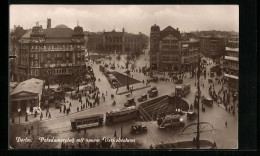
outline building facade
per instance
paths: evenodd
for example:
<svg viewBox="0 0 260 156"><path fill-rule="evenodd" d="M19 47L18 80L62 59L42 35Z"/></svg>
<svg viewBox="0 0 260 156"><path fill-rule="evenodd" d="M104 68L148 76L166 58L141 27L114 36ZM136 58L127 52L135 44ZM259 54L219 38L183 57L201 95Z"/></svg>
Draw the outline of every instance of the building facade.
<svg viewBox="0 0 260 156"><path fill-rule="evenodd" d="M170 71L176 72L181 70L181 41L181 35L179 29L175 29L170 26L166 27L164 30L160 31L160 27L156 25L155 25L151 27L150 42L150 64L151 70L166 71L172 72Z"/></svg>
<svg viewBox="0 0 260 156"><path fill-rule="evenodd" d="M85 53L85 42L84 37L83 28L77 25L73 30L64 25L59 25L54 28L50 28L51 24L47 24L49 28L43 29L41 25L36 24L33 28L28 31L19 41L19 46L20 44L17 60L18 58L17 68L18 78L18 82L34 77L35 78L40 78L47 74L51 75L55 77L60 76L70 76L74 70L81 70L81 67L86 67L84 62L85 58L84 51Z"/></svg>
<svg viewBox="0 0 260 156"><path fill-rule="evenodd" d="M180 42L181 46L181 61L182 69L185 71L190 71L196 68L197 63L198 61L198 57L200 54L200 46L199 48L200 42L197 40L192 38L187 41L182 41Z"/></svg>
<svg viewBox="0 0 260 156"><path fill-rule="evenodd" d="M200 47L201 52L203 55L212 59L217 59L224 55L225 51L225 45L226 41L225 37L224 37L217 35L210 35L208 36L201 36L200 39Z"/></svg>
<svg viewBox="0 0 260 156"><path fill-rule="evenodd" d="M146 35L140 33L138 34L133 34L125 32L125 30L123 27L122 32L115 32L117 31L113 30L110 32L102 31L104 32L92 33L88 33L88 39L87 46L89 51L96 52L103 52L112 53L116 52L123 53L133 53L137 54L141 52L146 47L144 46L148 44L148 39Z"/></svg>
<svg viewBox="0 0 260 156"><path fill-rule="evenodd" d="M226 52L224 59L224 76L227 80L228 83L227 84L229 88L235 91L238 91L239 77L238 78L239 74L239 38L237 37L232 37L230 38L229 38L227 43Z"/></svg>

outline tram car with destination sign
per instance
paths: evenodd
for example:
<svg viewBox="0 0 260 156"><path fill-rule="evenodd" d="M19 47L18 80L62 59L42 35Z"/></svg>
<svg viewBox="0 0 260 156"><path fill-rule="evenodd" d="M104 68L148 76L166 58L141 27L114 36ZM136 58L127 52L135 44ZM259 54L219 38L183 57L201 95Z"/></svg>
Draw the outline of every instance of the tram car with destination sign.
<svg viewBox="0 0 260 156"><path fill-rule="evenodd" d="M92 115L86 115L79 117L72 118L70 119L71 125L72 130L76 130L83 129L87 128L94 127L102 126L103 124L104 115L102 114L94 114Z"/></svg>
<svg viewBox="0 0 260 156"><path fill-rule="evenodd" d="M134 106L129 106L131 107L126 107L114 110L107 112L106 113L106 125L110 125L116 123L128 120L135 119L139 117L139 111L138 107Z"/></svg>

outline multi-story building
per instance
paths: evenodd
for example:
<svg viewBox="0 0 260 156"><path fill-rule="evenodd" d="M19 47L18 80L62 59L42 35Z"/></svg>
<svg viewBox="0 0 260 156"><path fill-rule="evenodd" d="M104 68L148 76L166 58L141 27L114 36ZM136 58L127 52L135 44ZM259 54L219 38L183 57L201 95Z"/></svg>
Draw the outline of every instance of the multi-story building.
<svg viewBox="0 0 260 156"><path fill-rule="evenodd" d="M200 39L200 47L201 52L203 55L212 59L217 59L224 55L225 49L225 37L223 37L219 35L210 35L208 36L201 36Z"/></svg>
<svg viewBox="0 0 260 156"><path fill-rule="evenodd" d="M87 46L89 51L98 52L106 52L111 53L115 52L126 53L134 53L136 54L140 52L144 49L148 42L147 37L146 38L144 34L138 33L140 34L133 34L125 32L124 28L123 27L122 32L115 32L117 31L113 30L110 32L102 31L104 32L92 33L88 33L88 41Z"/></svg>
<svg viewBox="0 0 260 156"><path fill-rule="evenodd" d="M14 29L12 31L11 29L9 40L9 55L12 56L17 56L18 51L19 47L19 46L18 42L21 37L25 34L26 30L24 30L19 24L18 26L14 25ZM17 81L17 67L16 63L17 63L16 59L9 59L10 78L11 83L13 81Z"/></svg>
<svg viewBox="0 0 260 156"><path fill-rule="evenodd" d="M197 61L197 57L199 52L199 41L192 39L187 39L183 40L182 41L180 32L177 27L177 29L175 29L170 26L166 27L164 30L160 31L160 27L156 25L155 25L151 27L150 42L150 65L152 70L175 72L183 70L187 70L192 66L194 66Z"/></svg>
<svg viewBox="0 0 260 156"><path fill-rule="evenodd" d="M182 69L186 71L191 71L191 70L196 68L196 64L198 61L198 57L200 53L199 40L198 40L191 38L187 41L182 41L180 42L181 46L181 61Z"/></svg>
<svg viewBox="0 0 260 156"><path fill-rule="evenodd" d="M79 26L75 26L74 30L64 25L59 25L54 28L50 28L51 24L49 22L47 29L43 29L41 25L37 24L24 35L22 37L19 41L20 45L18 56L17 58L18 60L17 66L18 70L18 82L22 81L32 77L41 78L44 74L44 72L52 75L56 78L59 74L63 76L68 75L68 76L72 75L73 71L83 69L80 67L86 67L84 61L85 42L84 37L83 28ZM47 21L50 22L50 20Z"/></svg>
<svg viewBox="0 0 260 156"><path fill-rule="evenodd" d="M238 83L239 77L238 78L239 74L239 38L237 37L231 37L230 39L229 37L227 44L225 57L224 62L224 76L227 80L228 83L227 84L229 88L235 91L238 91L238 87L239 81Z"/></svg>

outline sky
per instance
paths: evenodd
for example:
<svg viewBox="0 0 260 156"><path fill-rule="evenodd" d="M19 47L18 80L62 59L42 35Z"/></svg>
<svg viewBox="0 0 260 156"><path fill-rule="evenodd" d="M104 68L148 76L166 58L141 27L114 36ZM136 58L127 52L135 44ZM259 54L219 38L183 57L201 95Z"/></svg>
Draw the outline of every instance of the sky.
<svg viewBox="0 0 260 156"><path fill-rule="evenodd" d="M36 21L45 28L47 24L47 18L51 18L51 26L54 27L59 24L64 24L73 29L77 24L78 20L79 25L83 27L84 31L96 32L105 30L106 31L111 31L114 29L117 31L122 31L123 26L126 32L133 33L137 33L141 32L149 35L151 26L155 24L160 26L161 31L169 25L174 28L178 28L182 32L206 30L239 31L239 5L10 5L10 29L17 25L23 26L24 29L29 29L36 25Z"/></svg>

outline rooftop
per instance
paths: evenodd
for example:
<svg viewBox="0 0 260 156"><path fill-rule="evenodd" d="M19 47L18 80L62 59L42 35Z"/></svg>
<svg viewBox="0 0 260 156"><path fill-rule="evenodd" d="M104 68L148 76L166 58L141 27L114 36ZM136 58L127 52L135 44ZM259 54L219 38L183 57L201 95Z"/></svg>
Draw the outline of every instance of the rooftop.
<svg viewBox="0 0 260 156"><path fill-rule="evenodd" d="M19 83L16 87L10 94L11 95L12 95L22 92L38 93L42 92L41 91L43 86L43 80L38 79L34 78L30 78L32 79L29 79L25 81Z"/></svg>

